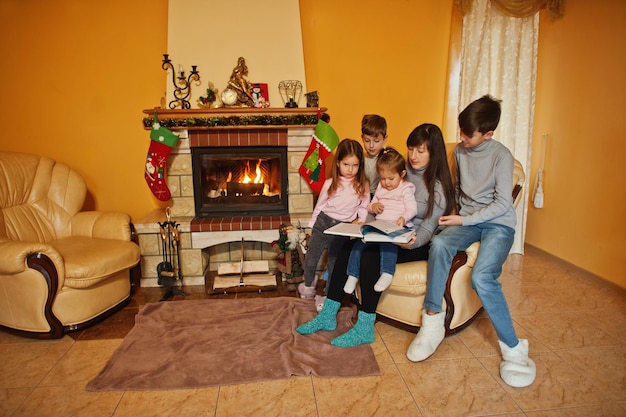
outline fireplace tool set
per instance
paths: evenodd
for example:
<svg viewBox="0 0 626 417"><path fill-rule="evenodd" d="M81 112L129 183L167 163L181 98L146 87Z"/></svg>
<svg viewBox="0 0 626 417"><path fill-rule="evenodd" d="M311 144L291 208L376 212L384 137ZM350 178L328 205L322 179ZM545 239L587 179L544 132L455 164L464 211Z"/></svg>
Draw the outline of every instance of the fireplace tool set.
<svg viewBox="0 0 626 417"><path fill-rule="evenodd" d="M165 287L167 290L160 301L165 301L175 295L180 295L187 296L189 294L181 290L182 284L182 275L180 267L180 241L179 224L171 220L170 208L166 207L166 221L162 223L158 223L160 227L160 232L162 252L162 261L157 266L158 285Z"/></svg>

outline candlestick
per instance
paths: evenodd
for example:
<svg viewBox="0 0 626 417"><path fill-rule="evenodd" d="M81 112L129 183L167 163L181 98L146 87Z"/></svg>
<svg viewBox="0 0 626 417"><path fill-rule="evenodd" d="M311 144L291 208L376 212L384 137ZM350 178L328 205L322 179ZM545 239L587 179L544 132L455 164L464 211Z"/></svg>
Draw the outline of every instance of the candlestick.
<svg viewBox="0 0 626 417"><path fill-rule="evenodd" d="M191 83L195 81L196 85L200 85L200 76L196 65L192 65L192 70L188 77L185 77L185 74L182 65L178 65L179 73L178 77L177 77L174 70L174 65L169 58L169 54L163 54L162 68L167 71L168 69L172 71L172 80L174 87L173 93L175 98L169 102L168 106L171 110L179 107L182 109L191 109L191 104L188 99L191 95Z"/></svg>

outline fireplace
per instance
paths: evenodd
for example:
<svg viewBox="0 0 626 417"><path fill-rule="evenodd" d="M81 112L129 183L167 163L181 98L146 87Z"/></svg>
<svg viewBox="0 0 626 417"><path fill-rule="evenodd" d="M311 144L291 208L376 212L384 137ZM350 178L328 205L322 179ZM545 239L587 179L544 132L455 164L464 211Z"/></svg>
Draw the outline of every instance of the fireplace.
<svg viewBox="0 0 626 417"><path fill-rule="evenodd" d="M289 213L288 194L287 146L221 146L219 147L192 147L192 159L195 213L197 217L221 217L267 215L285 215Z"/></svg>
<svg viewBox="0 0 626 417"><path fill-rule="evenodd" d="M223 263L240 262L241 239L245 239L246 253L250 260L268 259L271 267L275 266L276 255L270 243L278 238L278 229L281 224L308 224L313 210L314 197L311 189L299 173L299 168L310 145L318 112L317 108L296 108L292 109L274 108L261 109L249 108L225 108L221 109L178 110L158 109L158 116L163 126L175 131L179 136L179 141L172 150L167 163L167 178L172 197L168 204L172 218L180 224L181 238L181 262L185 285L204 285L207 271L217 271L217 267ZM218 155L218 148L225 148L237 157L242 157L255 149L254 160L260 159L256 152L257 148L270 152L286 150L286 165L281 159L281 198L284 205L289 207L285 214L278 215L264 214L238 215L231 211L231 205L226 206L227 213L218 217L196 216L194 181L194 155L205 149ZM142 251L142 269L141 287L158 287L157 265L162 262L162 250L159 224L166 220L164 208L157 208L135 223ZM144 127L151 130L154 109L146 109ZM211 207L219 209L223 211L224 207Z"/></svg>

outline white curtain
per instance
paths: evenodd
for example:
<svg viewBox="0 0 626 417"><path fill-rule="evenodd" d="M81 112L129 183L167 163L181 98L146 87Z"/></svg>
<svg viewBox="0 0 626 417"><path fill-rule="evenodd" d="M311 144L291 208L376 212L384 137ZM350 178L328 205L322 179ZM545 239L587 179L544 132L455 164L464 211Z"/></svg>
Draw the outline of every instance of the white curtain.
<svg viewBox="0 0 626 417"><path fill-rule="evenodd" d="M486 94L502 100L502 114L499 125L495 132L494 138L508 147L516 159L520 161L526 173L526 182L517 211L517 222L515 239L511 253L523 253L523 245L526 227L531 142L532 138L534 109L538 30L539 18L538 13L524 18L505 16L492 6L489 0L473 0L470 11L463 18L459 95L457 105L457 114L472 101Z"/></svg>

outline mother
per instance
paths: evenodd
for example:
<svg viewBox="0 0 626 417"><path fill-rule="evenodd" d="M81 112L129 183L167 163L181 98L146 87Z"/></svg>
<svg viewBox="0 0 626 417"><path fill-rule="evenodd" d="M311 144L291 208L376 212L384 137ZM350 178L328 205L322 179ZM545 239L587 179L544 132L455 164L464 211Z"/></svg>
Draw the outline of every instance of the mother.
<svg viewBox="0 0 626 417"><path fill-rule="evenodd" d="M452 213L454 205L454 192L442 133L438 126L431 124L423 124L413 129L406 142L408 153L407 179L416 186L415 196L418 206L418 215L412 219L415 235L409 243L400 245L397 262L400 263L427 259L430 240L437 229L439 217ZM369 245L363 253L360 270L361 308L358 313L357 323L347 332L331 340L332 346L349 347L373 342L375 338L374 327L377 307L381 294L373 289L379 275L380 253L378 245ZM347 262L354 240L343 246L337 258L331 278L327 296L322 309L315 318L297 327L296 331L303 335L315 333L320 330L336 330L336 316L345 294L343 288L347 278L346 270Z"/></svg>

